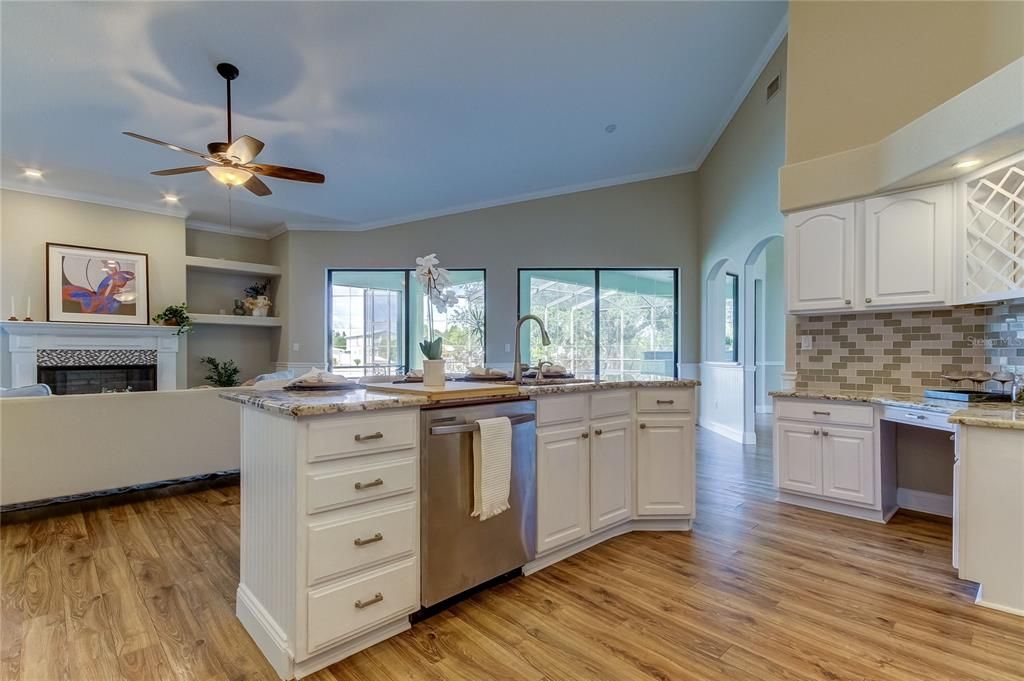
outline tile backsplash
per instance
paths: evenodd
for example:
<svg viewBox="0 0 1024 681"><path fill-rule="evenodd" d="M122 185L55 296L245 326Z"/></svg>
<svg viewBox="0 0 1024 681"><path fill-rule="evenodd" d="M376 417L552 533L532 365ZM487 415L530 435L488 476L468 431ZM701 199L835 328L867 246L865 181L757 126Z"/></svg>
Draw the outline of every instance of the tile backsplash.
<svg viewBox="0 0 1024 681"><path fill-rule="evenodd" d="M951 370L968 371L976 370L1024 372L1024 300L986 306L968 306L930 310L846 314L800 317L797 324L797 336L812 335L812 350L800 350L797 338L797 388L855 390L878 392L920 393L927 388L950 385L940 375ZM988 382L984 389L999 390L999 383ZM960 387L974 387L966 380Z"/></svg>

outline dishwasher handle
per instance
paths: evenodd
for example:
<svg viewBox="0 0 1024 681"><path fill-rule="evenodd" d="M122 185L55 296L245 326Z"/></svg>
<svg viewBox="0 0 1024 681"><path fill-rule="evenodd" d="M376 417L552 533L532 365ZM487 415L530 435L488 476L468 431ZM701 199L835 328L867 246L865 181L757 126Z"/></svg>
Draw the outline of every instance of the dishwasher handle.
<svg viewBox="0 0 1024 681"><path fill-rule="evenodd" d="M430 429L430 435L441 435L470 433L479 431L479 426L476 422L472 423L446 426L435 426ZM508 417L512 426L518 425L535 421L536 418L534 414L525 414Z"/></svg>

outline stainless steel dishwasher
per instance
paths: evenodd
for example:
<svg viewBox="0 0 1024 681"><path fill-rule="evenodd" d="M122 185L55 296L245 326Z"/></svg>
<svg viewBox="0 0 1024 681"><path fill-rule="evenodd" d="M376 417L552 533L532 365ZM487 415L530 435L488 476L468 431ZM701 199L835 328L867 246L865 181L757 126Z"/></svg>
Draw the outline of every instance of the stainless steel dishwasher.
<svg viewBox="0 0 1024 681"><path fill-rule="evenodd" d="M529 400L515 400L421 410L421 545L421 605L430 607L490 580L516 570L534 558L536 545L536 466L535 403ZM484 521L470 515L473 508L473 472L472 439L477 419L507 416L512 424L512 462L509 510Z"/></svg>

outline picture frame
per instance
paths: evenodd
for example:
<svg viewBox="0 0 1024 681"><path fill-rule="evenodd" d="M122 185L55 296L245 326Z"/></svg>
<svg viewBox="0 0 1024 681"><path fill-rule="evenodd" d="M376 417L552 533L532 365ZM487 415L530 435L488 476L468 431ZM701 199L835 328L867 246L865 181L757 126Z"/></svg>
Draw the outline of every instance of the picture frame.
<svg viewBox="0 0 1024 681"><path fill-rule="evenodd" d="M148 274L148 254L144 253L46 242L46 266L47 320L54 322L67 322L145 325L150 324Z"/></svg>

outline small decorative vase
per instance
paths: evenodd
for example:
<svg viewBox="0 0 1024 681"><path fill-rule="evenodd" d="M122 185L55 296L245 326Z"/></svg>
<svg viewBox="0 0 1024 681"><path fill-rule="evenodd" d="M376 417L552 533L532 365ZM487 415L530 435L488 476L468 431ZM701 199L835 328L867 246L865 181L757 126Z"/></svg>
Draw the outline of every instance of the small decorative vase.
<svg viewBox="0 0 1024 681"><path fill-rule="evenodd" d="M234 299L234 306L232 311L234 315L239 316L245 316L246 310L243 301L240 299Z"/></svg>
<svg viewBox="0 0 1024 681"><path fill-rule="evenodd" d="M441 359L423 359L423 385L429 387L442 387L445 383L445 360Z"/></svg>
<svg viewBox="0 0 1024 681"><path fill-rule="evenodd" d="M246 299L245 304L246 307L251 310L252 317L264 317L268 316L268 312L271 305L271 302L267 296L257 296L259 297Z"/></svg>

